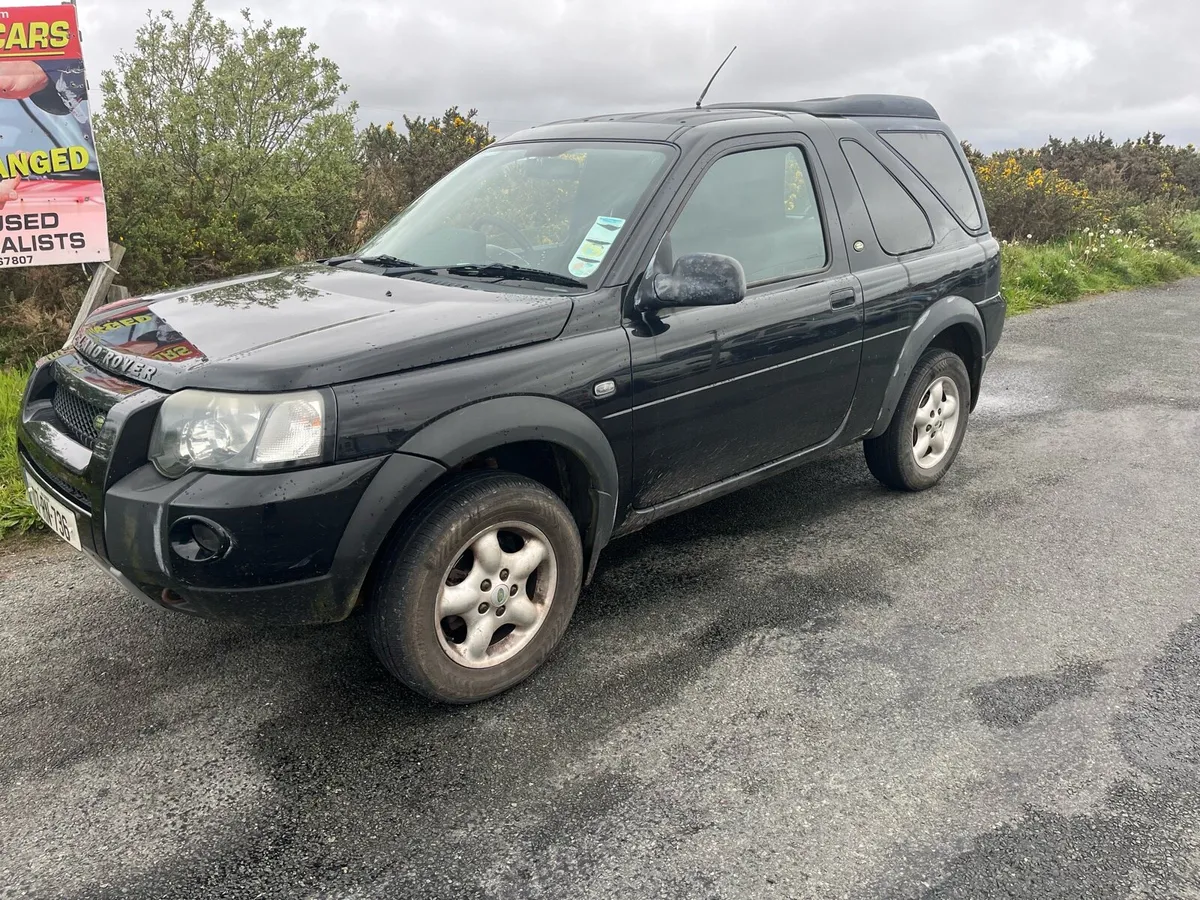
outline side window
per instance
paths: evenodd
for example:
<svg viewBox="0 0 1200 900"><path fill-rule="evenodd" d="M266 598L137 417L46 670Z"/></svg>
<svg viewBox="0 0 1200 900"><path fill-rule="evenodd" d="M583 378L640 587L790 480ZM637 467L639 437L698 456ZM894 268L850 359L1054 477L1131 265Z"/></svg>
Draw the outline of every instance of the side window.
<svg viewBox="0 0 1200 900"><path fill-rule="evenodd" d="M822 270L827 262L826 240L809 166L802 150L794 147L742 151L717 160L702 177L670 230L674 257L700 252L718 253L734 257L743 265L748 283L779 279Z"/></svg>
<svg viewBox="0 0 1200 900"><path fill-rule="evenodd" d="M840 144L861 191L871 222L881 246L889 255L900 255L931 247L934 241L929 222L923 210L896 178L864 147L856 141L845 139Z"/></svg>
<svg viewBox="0 0 1200 900"><path fill-rule="evenodd" d="M965 169L948 136L940 132L881 132L880 136L926 181L947 207L968 229L978 230L982 225L979 209Z"/></svg>

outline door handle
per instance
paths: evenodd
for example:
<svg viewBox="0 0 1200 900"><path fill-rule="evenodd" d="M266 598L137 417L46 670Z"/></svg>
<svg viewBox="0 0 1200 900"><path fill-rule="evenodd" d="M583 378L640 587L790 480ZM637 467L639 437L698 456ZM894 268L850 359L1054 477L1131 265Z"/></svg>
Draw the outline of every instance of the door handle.
<svg viewBox="0 0 1200 900"><path fill-rule="evenodd" d="M831 308L836 309L847 308L853 306L856 302L857 296L855 291L851 288L832 292L830 296Z"/></svg>

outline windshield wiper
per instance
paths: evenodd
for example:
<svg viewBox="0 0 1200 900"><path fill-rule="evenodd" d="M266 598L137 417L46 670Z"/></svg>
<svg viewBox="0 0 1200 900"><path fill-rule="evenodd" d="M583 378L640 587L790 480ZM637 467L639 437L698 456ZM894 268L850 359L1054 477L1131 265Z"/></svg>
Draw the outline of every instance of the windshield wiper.
<svg viewBox="0 0 1200 900"><path fill-rule="evenodd" d="M330 258L322 261L326 265L335 267L350 262L357 262L373 266L416 268L418 264L387 254L382 254L362 257L351 255Z"/></svg>
<svg viewBox="0 0 1200 900"><path fill-rule="evenodd" d="M382 275L390 277L399 277L415 274L430 274L449 275L455 277L513 279L569 287L588 288L587 283L567 275L523 266L500 263L461 264L445 266L432 266L422 265L384 254L364 257L352 256L335 257L324 261L325 265L338 266L352 261L383 268Z"/></svg>
<svg viewBox="0 0 1200 900"><path fill-rule="evenodd" d="M550 271L516 265L500 263L485 263L483 264L468 264L444 267L444 271L450 275L466 277L489 277L506 278L564 286L586 288L588 283L573 277Z"/></svg>

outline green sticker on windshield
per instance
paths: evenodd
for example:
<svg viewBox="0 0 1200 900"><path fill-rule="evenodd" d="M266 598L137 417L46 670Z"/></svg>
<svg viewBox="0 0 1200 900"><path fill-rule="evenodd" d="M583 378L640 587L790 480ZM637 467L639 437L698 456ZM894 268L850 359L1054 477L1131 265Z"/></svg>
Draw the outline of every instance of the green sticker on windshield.
<svg viewBox="0 0 1200 900"><path fill-rule="evenodd" d="M615 241L626 220L621 218L599 216L581 243L569 266L570 274L577 277L586 278L595 272L602 262L610 248Z"/></svg>

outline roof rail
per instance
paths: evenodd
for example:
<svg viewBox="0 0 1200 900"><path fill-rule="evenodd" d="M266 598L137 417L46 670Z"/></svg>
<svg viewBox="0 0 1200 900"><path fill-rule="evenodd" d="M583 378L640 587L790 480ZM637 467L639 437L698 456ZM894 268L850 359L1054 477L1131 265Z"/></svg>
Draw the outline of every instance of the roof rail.
<svg viewBox="0 0 1200 900"><path fill-rule="evenodd" d="M935 119L940 118L934 107L926 100L910 96L879 94L859 94L833 98L822 98L790 102L750 102L709 104L705 109L755 109L771 111L804 113L816 116L860 116L905 117Z"/></svg>

